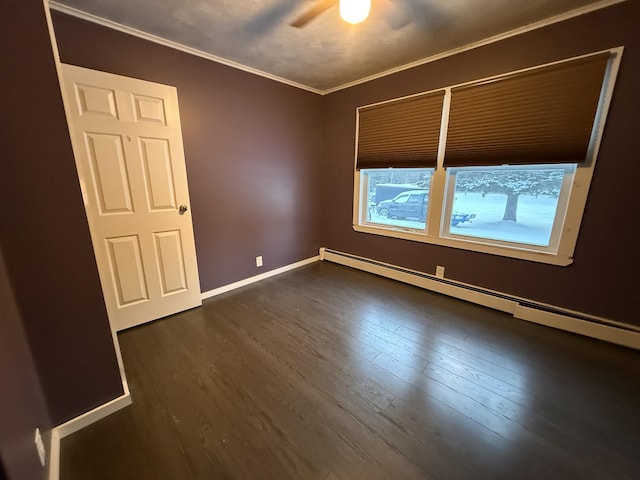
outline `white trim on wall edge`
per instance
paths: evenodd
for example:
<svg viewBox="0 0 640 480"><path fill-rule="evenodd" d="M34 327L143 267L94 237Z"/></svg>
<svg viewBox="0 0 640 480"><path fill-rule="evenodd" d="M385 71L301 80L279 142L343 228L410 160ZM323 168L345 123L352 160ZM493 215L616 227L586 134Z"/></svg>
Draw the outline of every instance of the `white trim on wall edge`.
<svg viewBox="0 0 640 480"><path fill-rule="evenodd" d="M442 59L451 56L494 43L557 23L617 4L628 0L602 0L602 1L588 5L536 22L471 43L434 55L403 65L351 82L325 90L321 91L322 96L328 94L345 89L383 77Z"/></svg>
<svg viewBox="0 0 640 480"><path fill-rule="evenodd" d="M201 293L201 299L204 300L216 296L259 281L291 270L313 263L320 260L320 255L312 257L300 261L254 276L211 290Z"/></svg>
<svg viewBox="0 0 640 480"><path fill-rule="evenodd" d="M113 333L124 392L123 395L96 408L53 428L51 432L51 443L49 457L49 480L59 480L60 454L60 443L62 439L84 428L89 425L102 419L131 404L132 402L127 380L124 371L118 342L116 332ZM201 294L203 300L277 275L315 262L320 260L320 256L318 255L252 277L208 291Z"/></svg>
<svg viewBox="0 0 640 480"><path fill-rule="evenodd" d="M628 0L605 0L585 6L499 34L403 65L354 81L324 90L314 88L220 57L208 53L110 20L61 4L54 0L45 0L51 9L109 28L171 48L263 77L317 94L325 95L428 63L525 33L617 4Z"/></svg>
<svg viewBox="0 0 640 480"><path fill-rule="evenodd" d="M122 383L124 391L123 395L93 409L66 422L51 429L51 435L49 459L49 467L48 480L59 480L60 458L60 443L62 439L110 415L115 412L132 404L132 401L126 378L121 370Z"/></svg>
<svg viewBox="0 0 640 480"><path fill-rule="evenodd" d="M205 52L201 50L178 43L107 19L59 3L54 0L50 0L49 3L50 8L59 12L102 26L118 31L167 47L208 60L234 68L291 86L318 94L322 94L322 91L245 65Z"/></svg>
<svg viewBox="0 0 640 480"><path fill-rule="evenodd" d="M640 330L633 326L574 312L581 316L592 317L594 322L571 316L571 311L557 307L552 307L567 314L555 313L532 307L535 302L503 294L447 279L441 279L433 275L321 247L319 255L205 292L201 294L203 300L277 275L321 260L340 264L446 295L512 314L516 318L640 350ZM110 415L132 403L127 381L118 355L124 392L123 395L52 429L49 458L49 480L59 480L60 454L60 443L62 439ZM546 305L538 304L541 308Z"/></svg>
<svg viewBox="0 0 640 480"><path fill-rule="evenodd" d="M51 429L50 436L50 443L48 459L48 480L59 480L60 454L60 443L62 439L99 420L131 404L132 400L125 373L117 333L111 330L112 338L124 394L112 400ZM61 94L64 98L65 92L60 81L61 75L61 66L58 48L50 12L49 0L43 0L43 6L56 70Z"/></svg>
<svg viewBox="0 0 640 480"><path fill-rule="evenodd" d="M630 325L526 299L505 294L444 278L440 279L434 275L412 270L359 256L333 250L324 247L320 249L320 259L347 266L439 293L512 314L515 318L532 322L635 349L640 350L640 328Z"/></svg>
<svg viewBox="0 0 640 480"><path fill-rule="evenodd" d="M513 315L516 318L587 336L636 349L640 349L640 333L598 323L581 320L568 316L545 311L525 306L518 305Z"/></svg>

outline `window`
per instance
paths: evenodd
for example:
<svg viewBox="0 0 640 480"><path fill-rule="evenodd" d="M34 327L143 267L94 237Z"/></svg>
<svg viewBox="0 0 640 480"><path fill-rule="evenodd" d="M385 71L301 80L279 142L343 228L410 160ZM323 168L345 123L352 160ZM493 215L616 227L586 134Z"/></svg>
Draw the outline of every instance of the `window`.
<svg viewBox="0 0 640 480"><path fill-rule="evenodd" d="M393 227L425 232L426 224L427 207L433 169L363 169L361 173L363 180L363 188L362 192L368 206L360 223L367 225Z"/></svg>
<svg viewBox="0 0 640 480"><path fill-rule="evenodd" d="M559 232L562 228L576 166L572 164L563 165L476 167L447 168L447 185L445 201L445 221L442 236L448 238L457 238L465 240L482 240L502 245L523 246L536 250L555 253L558 247Z"/></svg>
<svg viewBox="0 0 640 480"><path fill-rule="evenodd" d="M363 232L560 265L571 263L606 114L622 52L620 48L426 93L359 108L354 201L354 229Z"/></svg>

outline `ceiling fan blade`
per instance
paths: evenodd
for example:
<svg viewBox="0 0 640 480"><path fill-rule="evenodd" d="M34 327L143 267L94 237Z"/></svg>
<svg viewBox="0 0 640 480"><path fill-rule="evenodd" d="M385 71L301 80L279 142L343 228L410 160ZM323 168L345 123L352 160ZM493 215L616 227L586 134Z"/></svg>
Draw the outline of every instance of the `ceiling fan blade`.
<svg viewBox="0 0 640 480"><path fill-rule="evenodd" d="M265 9L253 18L249 20L245 26L245 29L248 33L261 35L269 33L276 28L283 22L284 18L290 14L295 8L299 0L280 0L271 6Z"/></svg>
<svg viewBox="0 0 640 480"><path fill-rule="evenodd" d="M332 7L339 0L319 0L310 8L305 12L290 23L290 25L297 28L301 28L309 22L314 19L325 11Z"/></svg>
<svg viewBox="0 0 640 480"><path fill-rule="evenodd" d="M435 0L391 0L395 7L385 17L390 28L394 30L398 30L407 26L412 22L422 29L428 29L432 31L436 31L444 27L449 21L449 15L444 12L439 6Z"/></svg>

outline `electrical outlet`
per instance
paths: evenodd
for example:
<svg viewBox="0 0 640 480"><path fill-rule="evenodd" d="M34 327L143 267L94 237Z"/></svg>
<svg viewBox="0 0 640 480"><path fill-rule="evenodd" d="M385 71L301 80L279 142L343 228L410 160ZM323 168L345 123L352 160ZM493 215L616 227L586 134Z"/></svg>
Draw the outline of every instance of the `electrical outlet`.
<svg viewBox="0 0 640 480"><path fill-rule="evenodd" d="M39 428L36 428L35 433L35 437L34 441L36 445L40 460L42 466L45 466L46 460L46 450L40 433Z"/></svg>
<svg viewBox="0 0 640 480"><path fill-rule="evenodd" d="M444 278L445 268L444 266L437 266L436 269L436 274L435 274L437 278Z"/></svg>
<svg viewBox="0 0 640 480"><path fill-rule="evenodd" d="M263 260L262 256L257 256L256 259L256 266L258 267L262 267L263 265Z"/></svg>

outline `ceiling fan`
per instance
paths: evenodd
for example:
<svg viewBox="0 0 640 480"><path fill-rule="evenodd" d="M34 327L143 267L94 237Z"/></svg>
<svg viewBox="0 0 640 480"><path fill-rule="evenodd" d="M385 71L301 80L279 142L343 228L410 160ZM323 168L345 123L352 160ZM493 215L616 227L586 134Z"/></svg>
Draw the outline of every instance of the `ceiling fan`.
<svg viewBox="0 0 640 480"><path fill-rule="evenodd" d="M392 30L398 30L414 22L432 30L447 23L449 17L439 8L437 0L385 0L376 6L380 9L377 16L383 19ZM270 7L249 21L246 27L248 32L254 35L264 35L278 28L282 21L286 17L303 1L297 0L275 0ZM343 15L342 10L355 5L357 10L359 4L365 4L364 15L358 21L362 21L367 18L371 4L371 0L316 0L309 7L290 22L289 26L297 28L303 28L323 13L339 3L342 17L349 14ZM357 23L347 19L351 23Z"/></svg>
<svg viewBox="0 0 640 480"><path fill-rule="evenodd" d="M290 25L297 28L301 28L337 3L340 3L340 16L348 23L356 24L361 22L366 19L369 13L371 5L371 0L318 0L315 4L291 22Z"/></svg>

